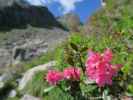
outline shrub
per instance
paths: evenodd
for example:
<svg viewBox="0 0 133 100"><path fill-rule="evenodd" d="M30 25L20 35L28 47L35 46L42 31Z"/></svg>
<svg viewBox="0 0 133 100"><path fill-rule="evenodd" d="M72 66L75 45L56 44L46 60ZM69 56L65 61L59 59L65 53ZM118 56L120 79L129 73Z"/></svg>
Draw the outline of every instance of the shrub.
<svg viewBox="0 0 133 100"><path fill-rule="evenodd" d="M62 61L66 66L61 69L61 72L64 68L65 70L67 66L74 66L79 67L82 69L81 80L86 80L86 77L83 77L84 73L85 75L85 64L87 56L87 52L88 48L101 52L102 51L106 48L108 48L112 49L112 50L114 54L113 59L110 63L110 59L112 58L111 54L112 55L110 51L107 49L108 50L104 53L108 55L104 57L107 61L107 65L105 62L104 64L100 66L109 65L108 68L110 68L106 70L110 70L110 75L112 75L108 77L104 74L105 77L101 77L101 81L99 79L99 82L104 82L101 86L100 83L98 83L97 79L93 78L96 82L100 87L105 87L103 88L98 89L98 86L94 83L88 82L93 85L92 86L86 85L79 81L73 82L71 76L68 75L68 76L71 80L66 81L63 87L66 88L63 90L69 91L70 95L73 96L75 97L73 98L81 97L81 99L84 99L89 96L101 96L101 91L103 92L104 96L112 96L117 97L121 95L126 95L125 92L130 92L131 94L131 86L128 87L129 84L131 84L131 80L128 80L128 78L132 78L130 73L132 73L133 72L131 67L133 63L132 64L133 57L132 53L126 47L127 44L123 41L122 42L122 38L124 38L124 36L121 37L116 40L112 37L114 36L106 36L96 38L92 37L87 37L76 35L72 35L68 40L63 47L64 49L64 51L62 55L64 55L64 60ZM101 59L100 53L93 53L94 58L95 56L99 58L95 58L97 59ZM121 70L120 69L121 66L117 65L110 65L112 63L122 64L123 66ZM113 78L115 74L116 76L117 71L119 71L118 76L114 78ZM101 71L104 73L105 68L104 67ZM70 75L74 75L71 72L73 70L69 71L71 74ZM77 90L76 94L72 94ZM88 74L90 78L90 76L92 74ZM113 86L107 86L110 85L113 84ZM92 62L90 62L89 67L91 63ZM60 86L58 83L57 86L59 85L60 88ZM98 55L98 56L95 55L99 54ZM92 77L94 75L93 73ZM86 88L86 89L84 88L85 86ZM110 78L109 80L107 79ZM92 90L94 91L89 91ZM130 53L130 57L129 55ZM113 79L113 83L112 81Z"/></svg>
<svg viewBox="0 0 133 100"><path fill-rule="evenodd" d="M78 98L77 100L85 100L86 97L90 99L93 97L101 98L101 91L103 91L104 97L120 97L120 95L129 96L133 95L132 90L132 86L133 80L132 82L133 76L132 77L133 69L132 67L133 63L133 54L132 50L127 47L127 43L123 40L128 37L124 35L122 36L117 38L117 39L112 36L104 35L101 37L87 37L79 35L75 35L70 36L67 41L63 43L60 47L59 46L53 54L52 52L52 59L57 61L57 66L53 69L63 72L64 69L67 69L68 66L75 66L80 68L81 69L80 76L80 80L84 80L84 82L80 82L79 86L80 88L80 92L76 94L78 94ZM117 77L111 79L113 80L113 86L109 86L105 85L104 88L100 89L99 88L93 81L88 81L86 77L82 77L84 76L81 66L85 67L85 63L87 58L87 54L88 48L100 53L106 48L110 48L114 54L111 63L114 64L122 64L123 66L121 70L119 72ZM74 84L69 81L59 81L58 87L54 86L49 86L46 81L43 81L44 76L46 77L46 74L44 75L44 72L41 72L40 75L41 76L37 75L33 78L32 82L35 84L30 84L27 88L27 90L31 90L31 92L28 92L36 96L41 96L41 97L46 99L47 100L59 100L63 98L63 100L73 100L74 98L70 93L70 88L70 84ZM127 40L131 42L131 35L127 35L129 36ZM41 89L38 89L34 88L38 85L38 83ZM35 80L33 79L37 79L40 81ZM79 57L79 52L81 53ZM79 91L79 87L77 90ZM69 92L65 92L68 91L69 91Z"/></svg>

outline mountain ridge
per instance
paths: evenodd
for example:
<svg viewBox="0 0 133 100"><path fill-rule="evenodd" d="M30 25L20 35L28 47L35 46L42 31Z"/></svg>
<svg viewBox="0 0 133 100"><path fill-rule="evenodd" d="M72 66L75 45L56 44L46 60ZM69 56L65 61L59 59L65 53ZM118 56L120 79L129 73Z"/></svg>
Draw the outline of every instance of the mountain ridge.
<svg viewBox="0 0 133 100"><path fill-rule="evenodd" d="M6 5L0 7L0 68L6 69L6 67L9 67L17 61L31 60L32 58L37 57L41 55L47 51L49 49L53 49L57 43L61 42L62 41L68 36L69 32L65 30L65 29L61 23L57 21L57 20L47 7L39 6L28 5L19 2L23 0L18 0L18 2L17 3L16 0L2 0L0 1L6 2L6 1L10 3Z"/></svg>
<svg viewBox="0 0 133 100"><path fill-rule="evenodd" d="M63 28L63 27L56 19L53 14L49 11L47 7L40 6L36 6L28 5L27 3L27 6L23 6L16 2L13 2L12 5L5 6L1 8L0 9L0 30L4 30L5 31L10 30L14 28L25 28L29 25L33 26L34 27L47 28L56 27Z"/></svg>

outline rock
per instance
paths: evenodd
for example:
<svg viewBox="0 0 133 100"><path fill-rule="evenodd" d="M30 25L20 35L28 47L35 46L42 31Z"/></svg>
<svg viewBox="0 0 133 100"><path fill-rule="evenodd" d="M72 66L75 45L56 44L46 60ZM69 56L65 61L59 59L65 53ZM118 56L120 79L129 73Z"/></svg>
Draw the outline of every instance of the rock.
<svg viewBox="0 0 133 100"><path fill-rule="evenodd" d="M56 62L54 61L52 61L46 64L42 65L41 65L34 67L33 68L28 70L23 76L19 83L18 89L21 90L23 90L27 83L31 80L32 80L32 79L37 72L44 71L50 69L54 66L55 66Z"/></svg>
<svg viewBox="0 0 133 100"><path fill-rule="evenodd" d="M10 87L15 87L13 86L17 84L16 78L17 80L18 76L17 77L16 73L12 72L7 72L5 73L0 76L0 90L4 89L7 89L5 88L9 86ZM13 83L15 84L12 84ZM5 90L5 91L6 91L7 90Z"/></svg>
<svg viewBox="0 0 133 100"><path fill-rule="evenodd" d="M42 28L51 27L58 27L63 28L62 26L56 19L53 15L48 9L47 7L43 6L35 6L31 5L27 2L25 1L27 0L6 0L8 2L4 2L6 1L4 0L0 0L0 29L3 30L11 30L13 28L21 28L19 29L25 28L29 25L37 27L44 27ZM5 3L2 3L3 2Z"/></svg>
<svg viewBox="0 0 133 100"><path fill-rule="evenodd" d="M4 77L4 75L1 75L0 78L0 90L5 87L3 86L5 85L3 81Z"/></svg>
<svg viewBox="0 0 133 100"><path fill-rule="evenodd" d="M14 73L8 72L6 73L4 73L4 74L0 76L0 97L1 99L0 100L5 100L5 98L9 97L7 96L11 97L15 97L16 95L16 91L12 89L14 89L17 85L16 80L16 75L12 74Z"/></svg>
<svg viewBox="0 0 133 100"><path fill-rule="evenodd" d="M14 78L13 73L8 72L3 74L0 76L0 81L5 82L6 82L13 79Z"/></svg>
<svg viewBox="0 0 133 100"><path fill-rule="evenodd" d="M12 60L10 52L6 49L2 48L0 48L0 68L1 66L5 66L5 67L9 65L11 62L11 58Z"/></svg>
<svg viewBox="0 0 133 100"><path fill-rule="evenodd" d="M31 60L32 58L40 56L43 53L47 53L45 52L49 49L47 48L53 49L56 43L62 41L60 40L64 40L68 35L68 33L57 20L47 7L43 6L35 6L31 5L25 0L0 0L0 70L1 68L0 73L3 73L8 67L12 67L15 63L15 67L17 63L18 65L24 61Z"/></svg>
<svg viewBox="0 0 133 100"><path fill-rule="evenodd" d="M106 4L105 0L101 0L101 4L103 7L107 5Z"/></svg>
<svg viewBox="0 0 133 100"><path fill-rule="evenodd" d="M37 39L33 39L35 40L27 40L26 43L23 44L15 47L13 50L13 59L18 62L31 59L31 58L39 56L44 53L46 53L48 48L48 44L43 40Z"/></svg>
<svg viewBox="0 0 133 100"><path fill-rule="evenodd" d="M27 95L27 94L23 96L20 100L42 100L40 98L29 95Z"/></svg>
<svg viewBox="0 0 133 100"><path fill-rule="evenodd" d="M16 66L26 61L29 61L36 57L38 57L47 52L48 51L53 50L58 44L62 42L68 37L69 33L62 30L63 29L56 28L50 29L36 28L30 27L30 28L23 30L12 30L11 32L7 32L5 38L6 36L6 40L2 40L2 37L0 40L0 73L4 72L5 70L10 68L15 65ZM1 37L1 33L0 35Z"/></svg>
<svg viewBox="0 0 133 100"><path fill-rule="evenodd" d="M12 98L16 96L17 94L16 90L12 89L14 90L11 90L8 96L8 97Z"/></svg>
<svg viewBox="0 0 133 100"><path fill-rule="evenodd" d="M0 91L4 86L4 82L0 81Z"/></svg>
<svg viewBox="0 0 133 100"><path fill-rule="evenodd" d="M8 6L12 5L13 1L16 1L14 0L0 0L0 7Z"/></svg>
<svg viewBox="0 0 133 100"><path fill-rule="evenodd" d="M73 32L80 32L80 26L82 22L80 20L79 16L76 14L72 13L68 13L62 16L57 18L57 20L61 23L63 24L61 25L64 25L66 29L67 29Z"/></svg>

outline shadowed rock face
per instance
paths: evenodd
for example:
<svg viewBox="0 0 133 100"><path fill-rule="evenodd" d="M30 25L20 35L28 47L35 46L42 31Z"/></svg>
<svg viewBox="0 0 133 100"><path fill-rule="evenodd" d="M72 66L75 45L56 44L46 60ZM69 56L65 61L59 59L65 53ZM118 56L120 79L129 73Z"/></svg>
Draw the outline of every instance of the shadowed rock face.
<svg viewBox="0 0 133 100"><path fill-rule="evenodd" d="M14 1L15 3L15 0L0 0L0 7L10 6ZM17 0L19 1L21 0Z"/></svg>
<svg viewBox="0 0 133 100"><path fill-rule="evenodd" d="M4 31L10 30L14 28L27 28L28 24L29 25L36 27L43 27L41 28L45 27L49 28L54 27L58 27L62 28L62 25L58 22L57 21L50 11L45 7L39 6L33 6L29 5L21 0L0 0L0 30L6 30ZM4 2L8 1L7 2L7 3Z"/></svg>

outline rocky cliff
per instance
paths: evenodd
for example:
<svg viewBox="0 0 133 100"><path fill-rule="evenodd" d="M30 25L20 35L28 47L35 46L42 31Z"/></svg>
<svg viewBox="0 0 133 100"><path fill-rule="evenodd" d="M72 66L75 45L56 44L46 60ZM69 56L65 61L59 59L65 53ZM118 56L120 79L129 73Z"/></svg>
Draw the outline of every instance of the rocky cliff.
<svg viewBox="0 0 133 100"><path fill-rule="evenodd" d="M11 30L13 28L23 28L23 29L27 27L29 25L36 27L47 27L49 28L54 26L57 27L62 27L60 23L56 21L55 17L52 14L46 7L40 6L32 6L25 3L24 4L20 3L14 2L10 4L10 1L9 4L6 6L1 5L0 10L0 30L6 30L4 31Z"/></svg>
<svg viewBox="0 0 133 100"><path fill-rule="evenodd" d="M30 59L40 55L46 52L49 48L51 49L58 43L66 38L68 34L68 32L66 32L62 26L56 19L48 9L48 8L40 6L32 6L21 0L0 0L0 67L2 72L2 68L6 69L6 66L10 66L15 63L17 63L20 61L30 60Z"/></svg>

